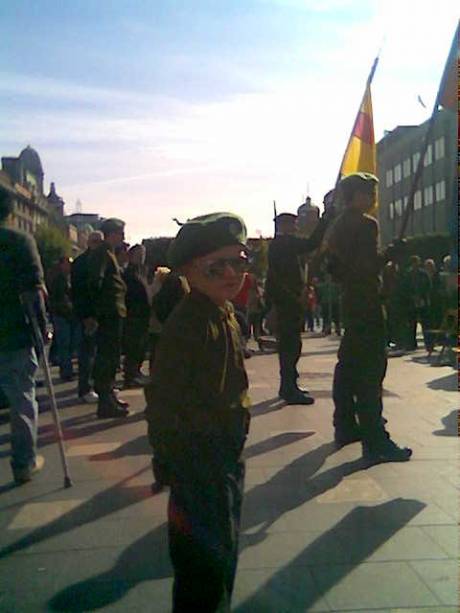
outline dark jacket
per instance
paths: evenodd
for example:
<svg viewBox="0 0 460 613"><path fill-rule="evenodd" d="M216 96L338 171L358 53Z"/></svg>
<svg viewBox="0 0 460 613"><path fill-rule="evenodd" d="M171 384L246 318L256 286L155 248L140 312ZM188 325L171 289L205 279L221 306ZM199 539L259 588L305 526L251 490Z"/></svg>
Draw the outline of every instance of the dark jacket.
<svg viewBox="0 0 460 613"><path fill-rule="evenodd" d="M180 276L174 272L170 272L164 280L160 290L154 296L152 300L152 307L157 318L160 323L164 323L171 314L174 309L187 294L186 290Z"/></svg>
<svg viewBox="0 0 460 613"><path fill-rule="evenodd" d="M20 294L27 291L32 292L44 284L43 270L35 241L32 237L16 230L0 227L0 351L9 351L23 348L33 345L29 327L24 316L23 308L20 301Z"/></svg>
<svg viewBox="0 0 460 613"><path fill-rule="evenodd" d="M328 225L328 221L322 218L309 238L303 238L293 235L278 235L270 242L268 253L268 269L266 287L267 298L275 303L288 301L300 303L304 282L301 257L313 251L319 247Z"/></svg>
<svg viewBox="0 0 460 613"><path fill-rule="evenodd" d="M127 315L129 318L144 319L149 319L150 315L150 308L146 286L140 277L139 271L139 267L129 263L123 276L126 287L126 301Z"/></svg>
<svg viewBox="0 0 460 613"><path fill-rule="evenodd" d="M88 262L91 251L88 249L81 254L73 261L71 269L71 296L75 315L80 319L84 319L90 316L92 307L91 306L92 299L89 294L88 279Z"/></svg>
<svg viewBox="0 0 460 613"><path fill-rule="evenodd" d="M73 308L71 294L70 277L61 272L59 272L54 278L49 287L49 307L52 315L64 318L70 320L73 316Z"/></svg>
<svg viewBox="0 0 460 613"><path fill-rule="evenodd" d="M199 458L206 462L218 463L238 459L244 443L249 423L249 413L248 382L240 343L239 330L230 304L224 308L218 307L206 296L193 289L174 310L165 325L156 351L152 382L146 390L147 406L146 413L149 424L149 436L155 451L175 463L194 461Z"/></svg>
<svg viewBox="0 0 460 613"><path fill-rule="evenodd" d="M88 298L86 304L86 311L90 317L101 318L110 318L116 316L124 318L127 314L125 298L126 294L126 286L122 278L121 271L113 251L108 243L104 242L91 252L88 257L88 279L87 283L88 291Z"/></svg>

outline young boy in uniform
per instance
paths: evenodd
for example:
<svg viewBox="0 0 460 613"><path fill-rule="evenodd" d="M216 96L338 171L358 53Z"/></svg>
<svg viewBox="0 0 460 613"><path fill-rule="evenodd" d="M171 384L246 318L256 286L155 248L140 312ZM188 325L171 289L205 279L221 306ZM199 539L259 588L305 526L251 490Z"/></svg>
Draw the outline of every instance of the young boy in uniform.
<svg viewBox="0 0 460 613"><path fill-rule="evenodd" d="M169 251L171 267L187 277L191 291L174 310L165 325L156 351L152 382L146 389L149 438L162 471L161 480L171 486L168 513L169 547L174 571L173 612L229 612L237 562L238 539L243 488L244 466L241 456L249 425L248 379L245 371L239 331L230 301L239 291L247 265L245 224L239 217L229 213L214 213L193 219L182 226Z"/></svg>

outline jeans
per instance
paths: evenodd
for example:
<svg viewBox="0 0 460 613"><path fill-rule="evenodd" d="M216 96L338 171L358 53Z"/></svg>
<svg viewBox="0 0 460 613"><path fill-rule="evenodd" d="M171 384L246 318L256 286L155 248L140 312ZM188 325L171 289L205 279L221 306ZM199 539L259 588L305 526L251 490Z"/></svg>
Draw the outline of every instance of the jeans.
<svg viewBox="0 0 460 613"><path fill-rule="evenodd" d="M60 376L63 378L67 378L73 376L73 369L72 360L73 354L77 345L77 339L78 329L76 320L55 316L53 320L57 343L57 352L60 370Z"/></svg>
<svg viewBox="0 0 460 613"><path fill-rule="evenodd" d="M37 433L38 423L38 407L35 395L35 376L38 366L35 350L31 346L21 349L9 351L0 351L0 385L9 401L10 407L11 449L12 447L11 464L13 469L30 467L34 464L36 456Z"/></svg>

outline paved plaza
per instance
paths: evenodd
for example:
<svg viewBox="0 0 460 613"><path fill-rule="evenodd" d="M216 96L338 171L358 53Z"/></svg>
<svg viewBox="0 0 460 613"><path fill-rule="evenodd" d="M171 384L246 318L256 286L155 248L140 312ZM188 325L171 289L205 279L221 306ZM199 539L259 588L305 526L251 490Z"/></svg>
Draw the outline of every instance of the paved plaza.
<svg viewBox="0 0 460 613"><path fill-rule="evenodd" d="M414 612L458 612L458 498L457 373L449 366L428 365L423 351L390 360L385 386L385 415L395 441L414 448L413 460L403 464L383 464L366 469L360 459L359 443L337 451L333 445L331 385L338 339L305 334L300 369L302 386L308 388L317 401L313 406L284 406L277 398L278 379L276 354L258 352L247 362L253 402L251 430L246 450L247 472L240 556L232 609L238 613L300 613L305 611ZM151 496L152 474L143 413L144 403L141 389L122 393L136 411L126 420L96 420L94 406L76 404L75 384L57 384L56 388L74 486L63 490L63 476L45 396L41 390L40 451L46 458L45 468L32 483L15 488L10 480L8 423L4 411L0 428L0 612L14 613L48 611L97 611L166 613L170 611L172 579L165 524L167 491Z"/></svg>

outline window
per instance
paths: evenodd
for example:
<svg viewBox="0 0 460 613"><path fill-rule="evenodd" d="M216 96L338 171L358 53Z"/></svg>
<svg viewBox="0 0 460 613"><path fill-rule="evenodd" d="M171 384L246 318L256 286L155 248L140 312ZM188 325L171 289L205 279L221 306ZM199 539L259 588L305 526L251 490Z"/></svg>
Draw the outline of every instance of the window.
<svg viewBox="0 0 460 613"><path fill-rule="evenodd" d="M415 172L417 168L420 158L420 154L421 153L417 152L412 155L412 162L413 172Z"/></svg>
<svg viewBox="0 0 460 613"><path fill-rule="evenodd" d="M401 216L402 212L402 201L403 200L399 199L395 201L395 213L397 216Z"/></svg>
<svg viewBox="0 0 460 613"><path fill-rule="evenodd" d="M444 158L445 154L445 140L444 136L436 140L434 144L434 150L435 160L441 159Z"/></svg>
<svg viewBox="0 0 460 613"><path fill-rule="evenodd" d="M424 161L423 162L425 167L431 164L433 160L432 159L432 145L430 144L427 149L424 157Z"/></svg>
<svg viewBox="0 0 460 613"><path fill-rule="evenodd" d="M433 204L433 186L429 186L424 188L424 205L427 206Z"/></svg>
<svg viewBox="0 0 460 613"><path fill-rule="evenodd" d="M407 209L408 201L408 196L405 196L403 200L403 210L406 210Z"/></svg>
<svg viewBox="0 0 460 613"><path fill-rule="evenodd" d="M392 169L386 171L386 187L389 187L393 185L393 174Z"/></svg>
<svg viewBox="0 0 460 613"><path fill-rule="evenodd" d="M446 195L446 191L445 182L444 180L441 181L436 183L435 188L436 201L439 202L445 199Z"/></svg>
<svg viewBox="0 0 460 613"><path fill-rule="evenodd" d="M414 210L416 210L421 209L422 205L422 195L421 190L417 190L414 196Z"/></svg>
<svg viewBox="0 0 460 613"><path fill-rule="evenodd" d="M394 203L392 202L390 202L389 207L389 215L390 219L394 219Z"/></svg>
<svg viewBox="0 0 460 613"><path fill-rule="evenodd" d="M407 158L403 163L403 177L406 178L410 176L411 172L411 162L410 158Z"/></svg>
<svg viewBox="0 0 460 613"><path fill-rule="evenodd" d="M401 164L399 164L395 166L394 171L394 182L396 183L400 181L401 181Z"/></svg>

